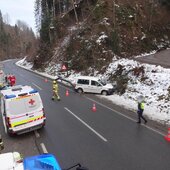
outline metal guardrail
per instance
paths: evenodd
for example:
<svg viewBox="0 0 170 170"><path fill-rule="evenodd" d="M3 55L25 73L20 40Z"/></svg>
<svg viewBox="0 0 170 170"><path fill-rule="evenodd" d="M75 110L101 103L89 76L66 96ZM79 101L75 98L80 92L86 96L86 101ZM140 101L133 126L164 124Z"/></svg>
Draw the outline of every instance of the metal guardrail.
<svg viewBox="0 0 170 170"><path fill-rule="evenodd" d="M56 81L59 80L64 81L70 84L73 89L75 88L73 87L75 87L73 83L70 82L70 81L59 76L57 76L59 77L55 79Z"/></svg>

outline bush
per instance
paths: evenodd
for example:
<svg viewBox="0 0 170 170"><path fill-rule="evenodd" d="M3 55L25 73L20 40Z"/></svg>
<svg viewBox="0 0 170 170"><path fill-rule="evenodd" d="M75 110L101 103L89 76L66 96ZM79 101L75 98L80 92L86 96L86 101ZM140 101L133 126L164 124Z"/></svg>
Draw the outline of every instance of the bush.
<svg viewBox="0 0 170 170"><path fill-rule="evenodd" d="M159 0L161 4L166 6L170 7L170 0Z"/></svg>
<svg viewBox="0 0 170 170"><path fill-rule="evenodd" d="M119 45L119 39L118 32L113 30L111 34L111 46L112 50L115 54L119 54L120 50Z"/></svg>

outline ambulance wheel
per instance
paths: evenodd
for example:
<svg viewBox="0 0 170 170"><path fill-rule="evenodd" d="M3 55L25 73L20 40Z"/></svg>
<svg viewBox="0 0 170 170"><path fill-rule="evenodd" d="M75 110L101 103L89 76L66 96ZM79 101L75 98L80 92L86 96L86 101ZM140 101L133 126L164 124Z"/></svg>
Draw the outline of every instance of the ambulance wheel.
<svg viewBox="0 0 170 170"><path fill-rule="evenodd" d="M13 137L14 136L14 132L13 134L7 127L7 133L9 137Z"/></svg>
<svg viewBox="0 0 170 170"><path fill-rule="evenodd" d="M41 129L45 129L44 128L46 124L46 121L44 121L44 123L42 125Z"/></svg>
<svg viewBox="0 0 170 170"><path fill-rule="evenodd" d="M41 126L42 127L37 130L41 133L42 131L42 134L45 130L45 124L44 124Z"/></svg>

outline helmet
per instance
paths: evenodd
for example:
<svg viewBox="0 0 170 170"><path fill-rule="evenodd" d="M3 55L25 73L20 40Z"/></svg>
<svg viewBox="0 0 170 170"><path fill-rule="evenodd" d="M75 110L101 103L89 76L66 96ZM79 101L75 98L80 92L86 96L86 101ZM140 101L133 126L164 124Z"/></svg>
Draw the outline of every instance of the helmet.
<svg viewBox="0 0 170 170"><path fill-rule="evenodd" d="M54 80L53 83L54 84L58 83Z"/></svg>

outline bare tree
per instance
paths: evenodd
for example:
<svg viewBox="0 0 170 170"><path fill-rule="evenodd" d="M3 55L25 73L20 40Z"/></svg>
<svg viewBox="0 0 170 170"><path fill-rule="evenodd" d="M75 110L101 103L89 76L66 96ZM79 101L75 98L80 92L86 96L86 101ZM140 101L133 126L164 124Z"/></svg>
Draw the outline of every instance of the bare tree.
<svg viewBox="0 0 170 170"><path fill-rule="evenodd" d="M149 3L150 8L149 15L149 32L151 29L152 25L153 11L154 7L154 3L157 3L153 1L155 0L150 0Z"/></svg>
<svg viewBox="0 0 170 170"><path fill-rule="evenodd" d="M114 30L116 26L116 9L115 6L116 8L115 4L115 0L113 0L113 18Z"/></svg>
<svg viewBox="0 0 170 170"><path fill-rule="evenodd" d="M35 15L35 20L37 32L41 31L40 30L41 24L41 14L42 16L41 9L41 0L36 0L35 3L34 7L35 11L34 9Z"/></svg>
<svg viewBox="0 0 170 170"><path fill-rule="evenodd" d="M8 13L7 12L4 16L3 14L3 20L5 24L9 24L10 22L10 17Z"/></svg>
<svg viewBox="0 0 170 170"><path fill-rule="evenodd" d="M79 23L78 17L76 9L74 0L72 0L72 3L74 11L77 24Z"/></svg>

